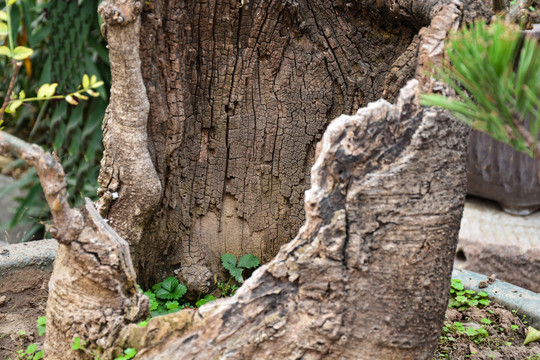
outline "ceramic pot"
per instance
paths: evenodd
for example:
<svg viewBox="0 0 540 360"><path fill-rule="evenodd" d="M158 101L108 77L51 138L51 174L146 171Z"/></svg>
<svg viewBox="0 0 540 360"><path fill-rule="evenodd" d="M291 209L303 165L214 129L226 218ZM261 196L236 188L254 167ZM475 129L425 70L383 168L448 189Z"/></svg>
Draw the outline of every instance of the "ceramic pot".
<svg viewBox="0 0 540 360"><path fill-rule="evenodd" d="M517 215L528 215L535 211L540 209L539 160L532 158L526 154L515 151L512 147L493 139L488 135L474 130L470 139L468 157L468 193L474 195L493 200L499 203L506 212ZM523 32L528 36L540 39L540 24L536 24L533 29Z"/></svg>

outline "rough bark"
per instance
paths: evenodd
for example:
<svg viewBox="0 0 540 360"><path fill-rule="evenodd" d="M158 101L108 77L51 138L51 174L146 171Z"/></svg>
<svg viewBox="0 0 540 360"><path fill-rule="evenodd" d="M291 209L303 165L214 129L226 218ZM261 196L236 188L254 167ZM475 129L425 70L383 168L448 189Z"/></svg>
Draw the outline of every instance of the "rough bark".
<svg viewBox="0 0 540 360"><path fill-rule="evenodd" d="M358 111L357 116L341 116L329 126L318 148L318 158L312 169L311 186L305 199L306 222L295 239L281 249L276 258L255 273L233 298L212 303L196 311L187 311L151 320L147 328L130 327L126 330L124 346L140 344L140 359L169 359L180 353L184 359L226 358L231 359L431 359L438 338L448 298L448 284L465 194L465 149L468 130L443 111L419 108L418 88L445 90L440 84L433 84L429 78L421 76L420 86L415 80L404 88L396 106L381 100ZM459 2L444 7L429 27L420 31L419 62L418 74L424 74L428 63L438 62L447 32L460 22Z"/></svg>
<svg viewBox="0 0 540 360"><path fill-rule="evenodd" d="M309 184L309 171L314 160L315 146L330 121L343 113L351 114L360 107L381 97L393 100L401 87L414 75L418 45L417 33L441 7L444 1L270 1L174 1L152 0L142 13L141 44L142 72L150 104L148 123L148 148L163 189L163 196L143 234L138 233L128 240L133 246L135 266L142 282L148 285L175 269L190 287L206 292L213 274L220 271L219 255L229 252L238 255L254 253L264 261L270 260L282 245L295 236L304 219L303 196ZM122 225L118 222L131 218L130 207L134 199L123 200L121 192L117 207L113 206L108 214L120 228L136 228L139 232L142 226ZM114 173L104 161L104 173ZM104 126L107 133L112 125L109 119ZM145 146L137 146L138 154L144 153ZM114 36L109 29L107 37Z"/></svg>
<svg viewBox="0 0 540 360"><path fill-rule="evenodd" d="M339 117L327 129L319 146L319 155L312 169L311 188L306 194L306 222L295 239L284 247L274 260L255 272L234 298L207 305L199 310L151 320L148 329L132 329L130 346L138 344L144 347L139 353L140 359L169 359L180 353L184 359L276 359L431 359L438 337L448 299L448 286L464 198L466 129L443 112L420 108L418 104L418 83L414 80L403 91L397 105L393 106L382 100L359 111L357 115Z"/></svg>
<svg viewBox="0 0 540 360"><path fill-rule="evenodd" d="M101 3L99 10L104 22L102 31L108 43L112 83L110 101L103 122L103 135L104 151L99 179L100 187L98 191L100 198L97 204L100 215L108 218L109 222L132 247L135 262L139 258L138 244L145 226L156 209L161 197L161 185L147 148L147 121L149 105L141 74L141 65L139 57L139 41L141 1L112 0Z"/></svg>
<svg viewBox="0 0 540 360"><path fill-rule="evenodd" d="M65 174L62 167L53 156L35 145L31 145L6 133L0 132L0 151L13 151L36 169L53 216L53 224L47 227L59 243L53 270L49 283L49 294L46 313L47 319L46 341L43 348L47 359L82 359L95 358L89 352L103 353L103 359L111 358L114 352L122 352L115 345L122 330L129 324L148 317L148 299L139 292L127 242L123 239L100 217L90 201L81 209L71 209L67 201ZM73 341L76 336L86 342L88 353L72 350Z"/></svg>
<svg viewBox="0 0 540 360"><path fill-rule="evenodd" d="M101 359L110 359L121 347L138 347L140 359L209 359L216 358L239 359L430 359L438 338L447 302L451 267L464 200L466 129L443 111L419 107L419 91L446 89L427 77L419 75L420 81L414 80L404 87L395 106L382 99L360 110L353 116L342 115L327 128L317 150L317 159L311 171L311 187L305 198L306 222L294 240L283 247L275 259L255 272L233 298L215 301L198 310L189 310L151 320L145 329L134 324L148 312L146 298L137 291L127 243L110 228L89 203L82 210L73 210L66 204L64 172L52 156L0 132L0 145L14 150L37 168L53 213L57 237L61 244L51 280L47 314L46 356L53 359L92 358L88 353L71 351L74 335L88 342L88 349L104 348ZM425 74L427 63L438 61L446 34L460 23L460 2L453 1L441 9L428 28L418 33L418 74ZM111 17L137 23L137 17L128 17L132 8L113 10Z"/></svg>

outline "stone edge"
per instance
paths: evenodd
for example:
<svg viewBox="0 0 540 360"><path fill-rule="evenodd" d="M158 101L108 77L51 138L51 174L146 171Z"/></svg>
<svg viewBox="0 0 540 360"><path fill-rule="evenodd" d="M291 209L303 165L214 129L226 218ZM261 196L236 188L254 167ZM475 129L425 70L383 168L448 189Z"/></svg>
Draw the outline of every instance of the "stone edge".
<svg viewBox="0 0 540 360"><path fill-rule="evenodd" d="M37 267L43 269L52 269L52 265L54 261L58 244L56 240L52 239L47 239L32 242L15 244L9 244L4 246L0 246L0 278L6 277L10 272L28 267Z"/></svg>

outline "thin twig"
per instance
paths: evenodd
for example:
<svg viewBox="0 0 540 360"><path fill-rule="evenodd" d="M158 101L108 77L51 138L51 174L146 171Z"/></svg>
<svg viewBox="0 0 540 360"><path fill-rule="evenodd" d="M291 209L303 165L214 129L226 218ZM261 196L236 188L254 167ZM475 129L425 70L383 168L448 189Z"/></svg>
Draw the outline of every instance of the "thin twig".
<svg viewBox="0 0 540 360"><path fill-rule="evenodd" d="M43 149L36 145L30 144L10 134L0 131L0 152L5 151L13 151L21 158L31 165L35 167L41 183L46 198L52 214L55 228L53 231L59 233L58 241L66 243L76 239L83 225L79 211L71 209L67 200L67 183L65 177L65 173L60 163L50 154L43 151Z"/></svg>
<svg viewBox="0 0 540 360"><path fill-rule="evenodd" d="M527 144L528 147L532 149L534 157L538 160L540 160L540 150L538 142L534 139L527 129L518 121L514 115L512 118L512 124L517 132ZM506 129L507 134L510 138L517 139L513 132L510 126L505 126L505 131Z"/></svg>
<svg viewBox="0 0 540 360"><path fill-rule="evenodd" d="M515 124L514 120L514 124L518 132L526 142L527 142L528 146L532 148L534 157L536 157L539 161L540 159L540 150L538 146L538 142L534 140L530 133L520 124Z"/></svg>
<svg viewBox="0 0 540 360"><path fill-rule="evenodd" d="M4 114L7 107L10 101L10 97L14 87L17 75L22 64L22 63L18 61L14 61L14 67L13 72L8 90L4 99L4 101L0 110L0 119L3 119Z"/></svg>

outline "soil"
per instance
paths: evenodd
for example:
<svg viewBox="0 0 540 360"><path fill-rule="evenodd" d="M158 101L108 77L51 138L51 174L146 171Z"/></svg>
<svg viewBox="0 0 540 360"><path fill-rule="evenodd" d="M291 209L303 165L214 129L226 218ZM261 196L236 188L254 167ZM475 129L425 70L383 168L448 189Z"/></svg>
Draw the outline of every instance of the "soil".
<svg viewBox="0 0 540 360"><path fill-rule="evenodd" d="M534 342L523 347L528 325L526 319L520 319L511 312L499 305L493 304L482 308L472 307L462 311L450 307L446 313L445 327L450 330L442 336L433 360L445 359L458 360L466 359L471 360L540 360L540 342ZM472 338L465 334L457 332L452 329L454 322L460 322L466 327L478 328L483 326L490 335L482 340ZM490 325L484 324L481 319L487 319L491 321Z"/></svg>
<svg viewBox="0 0 540 360"><path fill-rule="evenodd" d="M477 327L484 326L490 336L481 341L475 341L466 335L455 332L443 334L447 339L440 341L433 360L445 359L458 360L540 360L540 342L534 342L523 347L527 327L526 320L516 317L513 313L498 305L490 305L481 309L475 307L461 311L451 308L447 309L445 324L446 328L451 328L454 322L460 322L467 327ZM25 349L29 344L35 343L41 350L44 338L37 335L36 319L45 315L45 308L47 296L47 289L38 281L36 285L20 292L4 293L0 298L0 360L16 359L16 350ZM487 325L482 323L481 319L489 319L493 324ZM25 331L25 336L19 335L20 331ZM456 341L450 341L447 337L452 337ZM512 324L517 326L517 329L512 328Z"/></svg>
<svg viewBox="0 0 540 360"><path fill-rule="evenodd" d="M44 338L38 336L36 322L38 318L45 315L45 310L47 298L47 291L46 287L47 281L44 282L43 273L35 271L35 274L26 273L29 277L25 280L21 279L17 276L2 280L0 288L9 286L14 291L0 291L0 360L17 359L16 351L20 349L26 350L28 344L35 343L38 347L38 349L42 349ZM25 332L25 335L20 335L21 330ZM22 289L21 284L26 284Z"/></svg>

